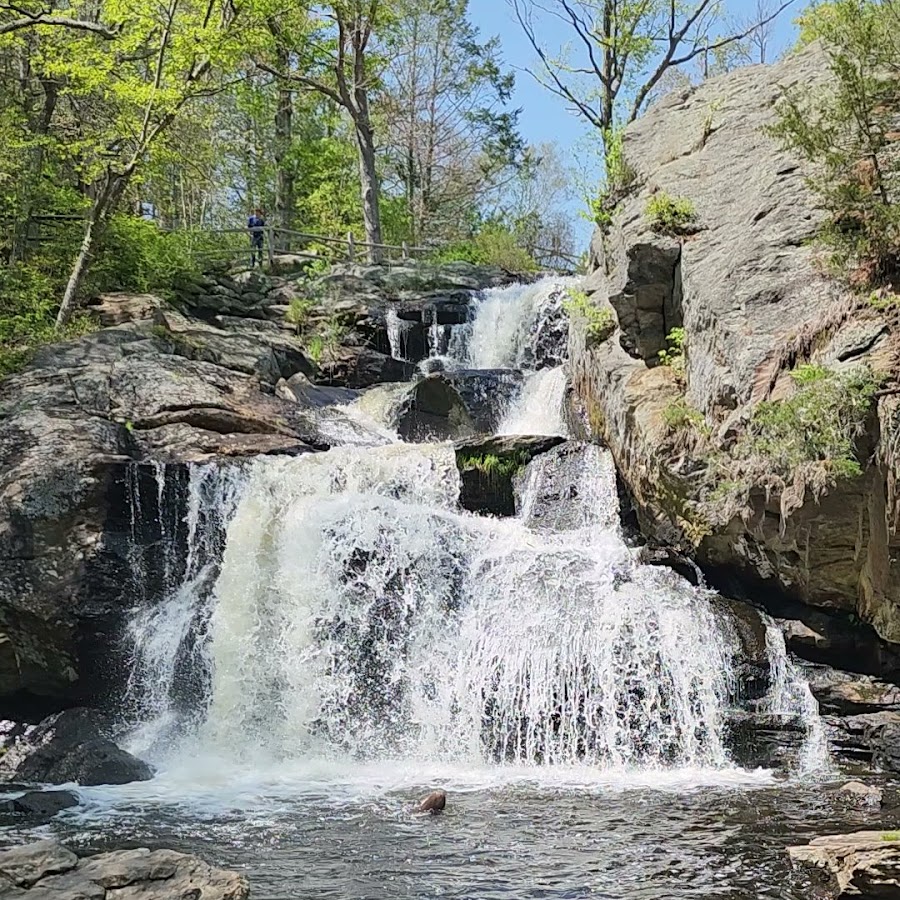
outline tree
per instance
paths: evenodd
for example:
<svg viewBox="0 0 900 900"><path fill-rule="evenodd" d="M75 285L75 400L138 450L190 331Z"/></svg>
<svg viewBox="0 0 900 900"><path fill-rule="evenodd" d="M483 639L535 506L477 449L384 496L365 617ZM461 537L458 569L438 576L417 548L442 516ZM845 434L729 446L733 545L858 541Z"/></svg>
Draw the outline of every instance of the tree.
<svg viewBox="0 0 900 900"><path fill-rule="evenodd" d="M88 4L75 3L57 7L54 2L44 5L38 5L28 0L22 2L12 3L4 2L0 3L0 36L27 29L38 28L57 28L88 33L110 40L118 36L119 28L115 25L107 25L99 21L96 16L96 9L92 9Z"/></svg>
<svg viewBox="0 0 900 900"><path fill-rule="evenodd" d="M374 33L388 21L389 13L387 0L331 0L309 14L319 17L304 45L292 48L298 57L297 66L287 71L262 60L261 68L279 77L321 94L347 113L352 123L357 148L363 217L370 262L378 262L381 258L382 231L380 208L380 188L376 162L375 132L370 107L370 92L378 85L378 76L369 50Z"/></svg>
<svg viewBox="0 0 900 900"><path fill-rule="evenodd" d="M897 154L896 85L900 70L900 4L867 0L838 0L806 14L803 40L822 39L828 56L833 79L827 90L814 93L805 87L786 92L773 133L813 166L810 183L831 215L823 236L834 251L834 262L857 286L900 286L900 219L895 190L900 168Z"/></svg>
<svg viewBox="0 0 900 900"><path fill-rule="evenodd" d="M531 46L537 54L541 66L531 73L546 87L569 104L582 117L599 131L606 144L617 126L637 119L651 93L667 72L719 51L769 24L797 0L780 0L772 10L732 31L724 25L721 2L714 0L519 0L508 0ZM542 17L552 17L566 24L575 41L570 53L566 48L553 54L540 37Z"/></svg>
<svg viewBox="0 0 900 900"><path fill-rule="evenodd" d="M119 3L109 0L104 8L110 17L123 23L122 32L113 45L113 52L96 44L74 57L55 60L53 69L66 81L69 92L80 101L93 129L92 142L84 144L81 163L89 204L80 248L73 263L57 317L57 328L65 327L72 315L96 245L135 174L144 166L150 151L191 101L218 89L211 76L231 62L238 45L230 41L237 8L228 0L169 0L164 5Z"/></svg>
<svg viewBox="0 0 900 900"><path fill-rule="evenodd" d="M386 170L405 199L410 226L410 237L415 243L431 238L455 236L465 215L496 194L522 161L525 146L517 131L518 110L508 109L515 77L503 68L497 37L481 43L477 31L468 20L468 0L401 0L383 42L387 64L378 98L379 114L384 123Z"/></svg>

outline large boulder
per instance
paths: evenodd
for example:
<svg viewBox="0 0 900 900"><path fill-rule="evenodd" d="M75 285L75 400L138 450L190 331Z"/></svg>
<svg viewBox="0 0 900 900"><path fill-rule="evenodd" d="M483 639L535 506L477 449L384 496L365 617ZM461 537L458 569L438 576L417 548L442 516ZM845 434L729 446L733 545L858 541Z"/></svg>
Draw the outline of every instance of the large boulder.
<svg viewBox="0 0 900 900"><path fill-rule="evenodd" d="M860 621L885 641L900 643L900 577L895 454L900 397L881 397L856 448L865 468L860 476L793 481L761 460L734 484L724 465L759 402L787 398L794 387L789 370L809 361L843 372L864 363L875 373L892 372L896 340L894 324L867 304L858 304L822 268L814 241L825 216L808 185L808 171L768 133L785 89L825 85L829 79L826 55L816 45L771 66L749 67L669 95L624 131L623 152L634 178L614 212L611 225L595 232L586 289L594 304L611 312L618 326L611 338L592 342L583 323L572 325L569 351L575 415L585 432L609 445L643 531L657 543L671 545L699 560L712 583L730 592L736 582L780 616L791 603L837 616L835 629L858 633ZM897 674L895 654L882 654L872 636L855 659L826 633L822 641L794 639L793 648L820 660L837 658L868 672ZM689 236L659 235L646 213L649 201L663 194L690 199L697 215ZM683 371L658 363L670 331L684 328ZM822 634L819 619L810 628Z"/></svg>
<svg viewBox="0 0 900 900"><path fill-rule="evenodd" d="M249 895L249 885L239 874L215 868L195 857L169 850L151 850L144 848L117 851L81 858L61 844L50 840L22 846L0 852L0 894L8 897L41 899L52 897L61 900L111 900L128 897L156 900L245 900Z"/></svg>
<svg viewBox="0 0 900 900"><path fill-rule="evenodd" d="M76 783L83 785L118 784L149 780L154 775L150 766L118 747L107 735L109 731L108 721L94 710L79 708L53 715L27 731L0 758L0 780L56 784Z"/></svg>
<svg viewBox="0 0 900 900"><path fill-rule="evenodd" d="M813 839L808 845L787 848L792 864L810 871L827 896L842 900L846 898L886 898L900 896L900 835L884 832L864 831L845 835L832 835Z"/></svg>

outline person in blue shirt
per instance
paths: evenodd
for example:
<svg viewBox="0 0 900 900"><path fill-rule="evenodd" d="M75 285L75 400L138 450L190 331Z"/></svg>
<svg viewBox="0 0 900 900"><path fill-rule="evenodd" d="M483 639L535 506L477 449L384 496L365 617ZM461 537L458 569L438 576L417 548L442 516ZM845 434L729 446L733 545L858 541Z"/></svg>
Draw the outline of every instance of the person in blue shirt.
<svg viewBox="0 0 900 900"><path fill-rule="evenodd" d="M265 218L261 209L255 209L248 219L248 229L250 233L251 243L251 268L258 264L262 268L263 258Z"/></svg>

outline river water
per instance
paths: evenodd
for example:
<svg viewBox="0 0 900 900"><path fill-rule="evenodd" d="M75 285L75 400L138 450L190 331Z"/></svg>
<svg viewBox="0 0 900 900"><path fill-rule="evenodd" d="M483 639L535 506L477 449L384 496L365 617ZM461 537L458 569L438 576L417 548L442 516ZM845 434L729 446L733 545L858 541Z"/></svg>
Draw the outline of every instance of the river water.
<svg viewBox="0 0 900 900"><path fill-rule="evenodd" d="M151 604L137 589L128 637L134 660L122 711L128 748L158 767L152 782L78 790L83 803L43 828L84 849L150 845L186 850L247 873L257 900L299 898L797 898L808 897L808 886L789 870L783 848L812 834L875 825L874 814L838 804L832 789L843 780L828 752L814 699L774 625L767 627L766 653L771 677L764 696L747 698L738 630L715 596L666 570L641 565L620 531L614 464L602 448L568 443L533 461L517 479L518 516L500 521L458 511L459 477L451 446L400 444L378 424L368 444L291 458L266 458L246 466L195 466L190 474L183 520L164 563L165 598ZM501 433L563 434L564 368L537 364L536 336L549 316L544 301L557 286L546 284L495 291L473 302L473 322L434 342L436 354L450 350L461 367L525 369L523 389L502 416ZM742 766L728 735L737 714L758 714L788 722L796 741L777 769ZM416 799L437 787L449 792L444 815L420 817L410 812ZM35 835L6 827L3 844ZM158 467L159 498L166 498L168 473ZM143 512L135 495L132 511L137 529Z"/></svg>

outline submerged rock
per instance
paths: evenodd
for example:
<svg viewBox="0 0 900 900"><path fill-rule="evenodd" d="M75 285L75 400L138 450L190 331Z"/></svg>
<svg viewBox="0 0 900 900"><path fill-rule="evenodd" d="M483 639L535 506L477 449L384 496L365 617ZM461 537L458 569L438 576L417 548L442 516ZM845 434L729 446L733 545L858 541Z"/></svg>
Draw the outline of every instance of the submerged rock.
<svg viewBox="0 0 900 900"><path fill-rule="evenodd" d="M872 806L880 806L883 798L883 793L882 789L871 785L867 785L857 781L851 781L841 787L837 792L840 797L848 802L861 805Z"/></svg>
<svg viewBox="0 0 900 900"><path fill-rule="evenodd" d="M78 805L78 797L70 791L60 790L49 790L47 791L30 791L12 799L0 800L0 814L7 813L17 816L24 816L32 820L47 821L59 812Z"/></svg>
<svg viewBox="0 0 900 900"><path fill-rule="evenodd" d="M792 864L809 869L822 888L835 900L846 898L884 898L900 896L900 833L864 831L845 835L835 835L816 838L807 845L787 848Z"/></svg>
<svg viewBox="0 0 900 900"><path fill-rule="evenodd" d="M0 852L0 895L13 897L56 898L60 900L110 900L127 897L149 900L244 900L249 896L249 887L242 875L213 867L196 857L169 850L138 849L115 851L79 859L71 850L54 841L43 841Z"/></svg>
<svg viewBox="0 0 900 900"><path fill-rule="evenodd" d="M108 722L93 709L72 709L51 716L36 726L27 730L0 759L0 779L56 784L75 783L84 785L119 784L149 780L154 773L150 766L117 746L108 736Z"/></svg>

